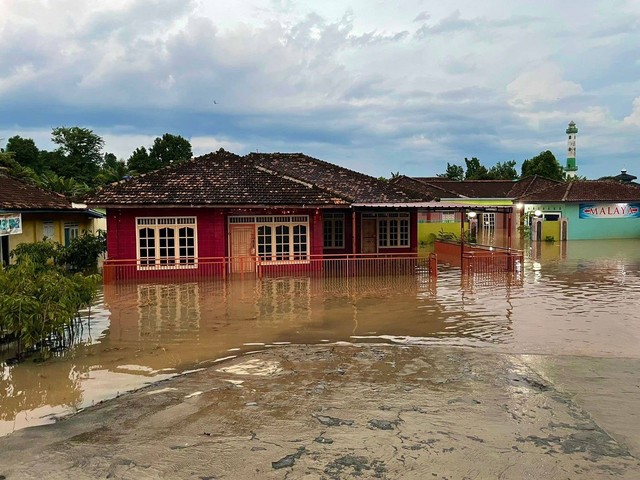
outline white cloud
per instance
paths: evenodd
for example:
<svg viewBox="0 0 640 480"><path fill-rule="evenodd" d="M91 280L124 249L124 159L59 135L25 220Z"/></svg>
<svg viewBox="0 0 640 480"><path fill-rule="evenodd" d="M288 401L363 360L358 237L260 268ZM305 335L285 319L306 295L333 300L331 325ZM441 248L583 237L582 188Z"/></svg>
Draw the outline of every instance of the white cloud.
<svg viewBox="0 0 640 480"><path fill-rule="evenodd" d="M630 114L623 119L624 126L625 125L640 127L640 96L634 99L632 106L632 110Z"/></svg>
<svg viewBox="0 0 640 480"><path fill-rule="evenodd" d="M80 124L104 135L107 150L126 158L136 146L150 145L155 137L169 131L190 138L198 154L210 149L303 151L331 157L325 159L387 172L386 161L413 169L433 168L472 155L489 157L486 163L530 157L540 145L555 145L570 119L580 123L582 137L606 134L610 146L607 152L596 140L580 144L595 146L589 155L602 170L611 155L628 155L640 146L628 127L640 126L640 100L635 99L631 113L620 106L638 94L640 65L628 56L640 39L638 6L633 0L611 0L614 4L586 3L578 9L548 1L517 4L508 0L432 2L427 13L421 0L399 2L283 0L215 0L115 0L108 2L96 0L0 0L0 105L0 137L34 131L49 133L53 126ZM416 175L437 173L415 170Z"/></svg>
<svg viewBox="0 0 640 480"><path fill-rule="evenodd" d="M551 102L556 101L571 95L576 95L583 92L582 87L577 83L563 79L561 70L557 65L546 63L525 72L520 75L506 86L507 91L510 96L510 103L516 107L530 107L539 102Z"/></svg>

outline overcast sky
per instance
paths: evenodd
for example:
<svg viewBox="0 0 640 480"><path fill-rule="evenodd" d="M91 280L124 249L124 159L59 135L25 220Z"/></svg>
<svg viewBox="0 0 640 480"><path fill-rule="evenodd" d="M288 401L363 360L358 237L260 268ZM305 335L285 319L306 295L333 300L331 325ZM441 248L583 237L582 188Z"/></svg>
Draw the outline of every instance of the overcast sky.
<svg viewBox="0 0 640 480"><path fill-rule="evenodd" d="M577 147L578 173L589 178L617 174L623 166L640 177L640 1L477 0L313 1L279 0L0 0L0 139L0 147L13 135L33 138L41 149L51 149L50 130L60 125L89 127L106 140L106 149L126 159L137 146L148 146L166 131L189 138L197 155L223 148L241 154L251 151L301 152L378 177L393 172L428 177L444 171L447 163L464 164L464 157L476 156L487 166L514 159L519 163L549 148L564 166L566 159L566 126L573 119L579 128Z"/></svg>

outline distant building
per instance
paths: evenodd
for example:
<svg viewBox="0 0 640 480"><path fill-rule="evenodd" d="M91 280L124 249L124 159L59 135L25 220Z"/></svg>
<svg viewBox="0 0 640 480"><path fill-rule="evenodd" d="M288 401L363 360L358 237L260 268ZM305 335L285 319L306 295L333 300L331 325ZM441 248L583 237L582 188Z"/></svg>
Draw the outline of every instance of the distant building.
<svg viewBox="0 0 640 480"><path fill-rule="evenodd" d="M566 130L566 134L568 135L567 144L567 158L565 170L568 178L574 178L578 169L576 161L576 144L578 129L576 126L575 122L571 121L568 126Z"/></svg>
<svg viewBox="0 0 640 480"><path fill-rule="evenodd" d="M46 239L66 244L84 231L93 231L95 221L104 217L102 214L88 209L85 205L75 204L62 195L42 189L32 184L19 179L0 168L0 264L9 264L9 253L21 243L32 243Z"/></svg>
<svg viewBox="0 0 640 480"><path fill-rule="evenodd" d="M531 222L534 240L545 240L549 238L556 240L574 240L640 238L640 186L632 182L622 183L611 180L576 180L571 182L561 183L533 193L524 195L516 200L524 205L524 214Z"/></svg>
<svg viewBox="0 0 640 480"><path fill-rule="evenodd" d="M628 183L632 182L637 179L637 177L633 175L628 174L626 169L623 168L620 174L612 178L615 180L622 183Z"/></svg>

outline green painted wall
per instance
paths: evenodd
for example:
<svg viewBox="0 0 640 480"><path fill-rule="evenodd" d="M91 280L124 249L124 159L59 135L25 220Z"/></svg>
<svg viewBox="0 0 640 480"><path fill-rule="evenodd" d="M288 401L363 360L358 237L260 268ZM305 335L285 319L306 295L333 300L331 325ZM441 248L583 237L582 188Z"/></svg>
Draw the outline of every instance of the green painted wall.
<svg viewBox="0 0 640 480"><path fill-rule="evenodd" d="M431 246L433 239L441 232L454 233L458 239L460 237L461 229L460 223L432 223L420 222L418 225L418 245L422 246L421 250L432 251ZM469 224L465 221L465 233L469 228ZM427 244L429 248L425 248L425 244Z"/></svg>

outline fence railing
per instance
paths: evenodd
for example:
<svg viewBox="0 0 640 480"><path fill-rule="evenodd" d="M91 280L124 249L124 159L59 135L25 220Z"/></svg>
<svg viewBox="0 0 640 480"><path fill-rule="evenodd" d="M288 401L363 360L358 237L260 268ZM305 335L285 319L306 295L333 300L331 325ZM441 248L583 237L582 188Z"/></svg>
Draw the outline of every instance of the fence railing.
<svg viewBox="0 0 640 480"><path fill-rule="evenodd" d="M476 249L469 251L465 251L462 256L462 270L464 274L491 274L505 272L519 272L523 267L524 256L523 251L503 248L492 248L490 249Z"/></svg>
<svg viewBox="0 0 640 480"><path fill-rule="evenodd" d="M224 278L239 276L276 277L305 276L330 277L336 278L352 276L386 276L415 275L421 277L437 276L437 264L435 255L424 257L414 254L377 254L307 255L302 257L276 261L266 261L258 256L230 257L201 257L182 263L153 263L148 260L139 260L133 259L119 260L107 259L103 265L103 276L105 284L138 280L179 281L189 281L207 278Z"/></svg>

